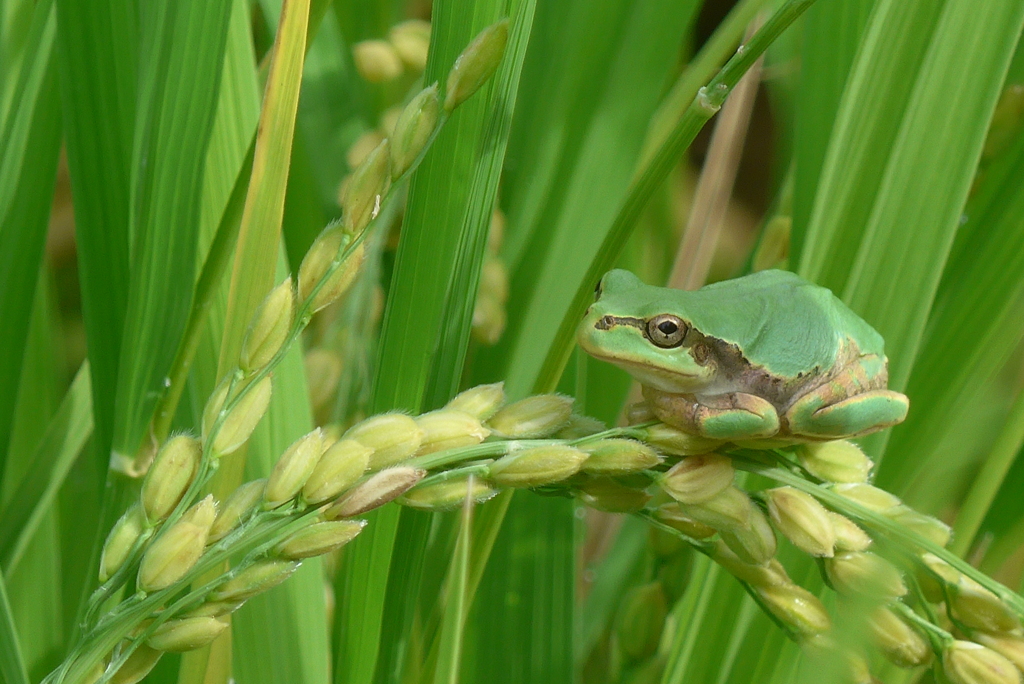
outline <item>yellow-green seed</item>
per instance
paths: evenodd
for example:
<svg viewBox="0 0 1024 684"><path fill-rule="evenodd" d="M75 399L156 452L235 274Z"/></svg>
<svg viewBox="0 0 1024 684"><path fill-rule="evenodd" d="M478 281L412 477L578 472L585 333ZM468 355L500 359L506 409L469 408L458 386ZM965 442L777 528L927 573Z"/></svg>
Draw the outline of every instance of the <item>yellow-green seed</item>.
<svg viewBox="0 0 1024 684"><path fill-rule="evenodd" d="M712 453L686 457L657 479L659 486L674 499L684 504L700 504L713 499L732 485L735 475L731 459L721 455Z"/></svg>
<svg viewBox="0 0 1024 684"><path fill-rule="evenodd" d="M145 519L140 505L136 504L131 507L113 526L105 541L101 555L99 577L100 582L104 583L118 571L127 559L131 550L142 533L145 526Z"/></svg>
<svg viewBox="0 0 1024 684"><path fill-rule="evenodd" d="M198 440L186 435L178 435L167 441L159 451L144 480L141 491L140 499L147 518L151 523L165 519L176 507L192 482L198 469L202 453L202 447Z"/></svg>
<svg viewBox="0 0 1024 684"><path fill-rule="evenodd" d="M410 68L416 71L423 71L426 65L431 29L430 23L422 20L412 19L393 26L389 32L389 40L402 61Z"/></svg>
<svg viewBox="0 0 1024 684"><path fill-rule="evenodd" d="M456 60L448 76L446 87L445 109L451 112L477 91L495 72L503 56L508 36L508 20L504 19L484 29L469 45Z"/></svg>
<svg viewBox="0 0 1024 684"><path fill-rule="evenodd" d="M111 684L136 684L144 679L152 670L164 653L145 644L140 644L132 653L117 671L109 680Z"/></svg>
<svg viewBox="0 0 1024 684"><path fill-rule="evenodd" d="M533 439L547 437L555 433L567 423L571 416L573 399L558 394L543 394L525 398L501 409L487 421L488 427L501 436L513 439Z"/></svg>
<svg viewBox="0 0 1024 684"><path fill-rule="evenodd" d="M921 513L905 505L899 505L884 512L884 516L895 522L901 527L915 533L941 547L945 547L951 537L952 531L950 527L936 518Z"/></svg>
<svg viewBox="0 0 1024 684"><path fill-rule="evenodd" d="M925 665L931 660L932 652L928 641L916 630L889 608L881 606L872 610L868 617L867 623L874 642L889 661L900 667L908 668Z"/></svg>
<svg viewBox="0 0 1024 684"><path fill-rule="evenodd" d="M623 609L616 630L621 648L628 657L636 661L643 660L654 654L657 649L665 623L668 609L666 596L659 581L632 588L623 600Z"/></svg>
<svg viewBox="0 0 1024 684"><path fill-rule="evenodd" d="M685 535L696 540L708 539L716 534L715 529L690 517L683 512L679 504L675 502L664 504L656 509L654 515L657 520L681 532Z"/></svg>
<svg viewBox="0 0 1024 684"><path fill-rule="evenodd" d="M502 382L480 385L468 389L460 393L447 403L446 408L461 411L475 417L484 422L494 415L505 403L505 395Z"/></svg>
<svg viewBox="0 0 1024 684"><path fill-rule="evenodd" d="M511 487L526 488L535 487L563 480L578 472L582 464L587 459L587 454L579 449L562 445L553 445L529 448L503 457L491 464L489 471L489 479L499 487Z"/></svg>
<svg viewBox="0 0 1024 684"><path fill-rule="evenodd" d="M972 634L974 640L982 645L995 651L1009 660L1020 670L1024 673L1024 638L1018 635L996 634L990 634L985 632L977 631Z"/></svg>
<svg viewBox="0 0 1024 684"><path fill-rule="evenodd" d="M875 512L886 513L890 511L901 504L899 498L886 491L865 483L835 484L833 490L842 496Z"/></svg>
<svg viewBox="0 0 1024 684"><path fill-rule="evenodd" d="M283 558L290 560L299 560L324 554L334 550L348 543L358 535L366 525L366 520L339 520L331 521L317 522L297 532L276 547L275 553Z"/></svg>
<svg viewBox="0 0 1024 684"><path fill-rule="evenodd" d="M762 602L774 616L800 636L807 637L827 632L831 627L831 621L822 603L815 595L795 584L789 582L756 587L757 593Z"/></svg>
<svg viewBox="0 0 1024 684"><path fill-rule="evenodd" d="M973 642L956 640L942 652L942 670L952 684L1020 684L1021 679L1020 673L1009 660L995 651Z"/></svg>
<svg viewBox="0 0 1024 684"><path fill-rule="evenodd" d="M272 559L258 561L221 585L211 595L211 599L215 601L244 601L277 585L286 580L299 566L299 562Z"/></svg>
<svg viewBox="0 0 1024 684"><path fill-rule="evenodd" d="M304 358L306 376L311 406L318 415L326 410L333 399L337 390L343 368L343 362L339 354L331 349L315 348L308 351Z"/></svg>
<svg viewBox="0 0 1024 684"><path fill-rule="evenodd" d="M780 487L765 491L770 517L776 528L798 548L808 554L817 557L833 557L836 538L833 523L824 507L815 499L806 493L791 487Z"/></svg>
<svg viewBox="0 0 1024 684"><path fill-rule="evenodd" d="M570 417L568 422L555 434L556 439L575 440L590 436L607 429L607 426L602 422L594 418L576 413L573 413Z"/></svg>
<svg viewBox="0 0 1024 684"><path fill-rule="evenodd" d="M303 487L302 494L304 500L311 504L319 504L335 498L341 494L362 477L369 465L372 449L353 439L340 439L330 446L321 457L315 468Z"/></svg>
<svg viewBox="0 0 1024 684"><path fill-rule="evenodd" d="M617 475L650 469L660 464L663 460L653 449L637 441L618 438L607 438L584 444L578 448L590 454L580 470L591 475Z"/></svg>
<svg viewBox="0 0 1024 684"><path fill-rule="evenodd" d="M393 80L402 74L403 68L401 58L391 43L383 40L367 40L354 44L353 49L353 57L356 68L360 75L367 81L373 83L381 83Z"/></svg>
<svg viewBox="0 0 1024 684"><path fill-rule="evenodd" d="M444 481L420 485L411 489L399 498L396 502L409 507L429 511L445 511L454 509L463 505L468 497L475 503L483 503L496 495L498 491L481 478L473 478L471 487L467 476Z"/></svg>
<svg viewBox="0 0 1024 684"><path fill-rule="evenodd" d="M245 389L241 397L225 418L218 432L213 438L212 450L216 456L223 456L233 453L247 441L269 406L272 389L271 377L267 375L253 385ZM211 397L204 412L203 427L204 440L209 439L211 431L224 405L230 380L226 379Z"/></svg>
<svg viewBox="0 0 1024 684"><path fill-rule="evenodd" d="M888 600L899 598L907 593L907 588L902 579L898 570L889 562L877 555L866 552L846 552L825 560L826 575L837 592L847 595L857 595Z"/></svg>
<svg viewBox="0 0 1024 684"><path fill-rule="evenodd" d="M253 316L248 330L242 344L239 365L242 370L248 372L255 372L268 364L282 347L287 339L294 316L295 298L291 278L288 278L267 295Z"/></svg>
<svg viewBox="0 0 1024 684"><path fill-rule="evenodd" d="M828 516L833 528L835 539L835 550L840 552L857 551L865 551L872 543L872 539L864 530L851 520L837 513L829 511Z"/></svg>
<svg viewBox="0 0 1024 684"><path fill-rule="evenodd" d="M950 613L958 621L969 628L997 633L1006 633L1021 629L1020 620L1012 610L993 593L969 577L961 575L957 582L948 584L947 593Z"/></svg>
<svg viewBox="0 0 1024 684"><path fill-rule="evenodd" d="M746 525L732 527L720 530L721 539L745 562L756 565L761 565L768 562L775 555L777 548L777 541L772 527L764 513L757 506L751 506L749 519Z"/></svg>
<svg viewBox="0 0 1024 684"><path fill-rule="evenodd" d="M374 416L356 424L345 433L344 438L355 440L374 450L369 459L369 467L375 471L399 463L414 455L422 443L423 433L414 419L404 414L393 413Z"/></svg>
<svg viewBox="0 0 1024 684"><path fill-rule="evenodd" d="M205 616L169 620L159 626L147 640L149 646L160 651L179 653L196 649L213 641L229 626L228 620L217 617Z"/></svg>
<svg viewBox="0 0 1024 684"><path fill-rule="evenodd" d="M372 151L351 174L341 198L343 214L343 224L346 230L355 235L361 233L377 215L380 211L383 198L389 188L391 180L391 153L389 140L385 139Z"/></svg>
<svg viewBox="0 0 1024 684"><path fill-rule="evenodd" d="M324 451L323 436L321 430L317 428L300 438L289 447L275 465L269 477L264 493L264 509L276 508L293 499L303 487L315 468Z"/></svg>
<svg viewBox="0 0 1024 684"><path fill-rule="evenodd" d="M205 547L209 531L215 519L216 507L211 494L184 513L180 520L164 531L152 543L144 555L139 570L138 587L148 593L169 587L183 577L198 561Z"/></svg>
<svg viewBox="0 0 1024 684"><path fill-rule="evenodd" d="M873 463L854 443L843 440L803 444L796 449L796 454L802 466L816 477L827 482L846 483L858 483L867 482Z"/></svg>
<svg viewBox="0 0 1024 684"><path fill-rule="evenodd" d="M300 302L310 301L310 312L317 312L334 302L347 292L358 275L365 256L365 243L359 243L328 277L328 273L336 259L340 259L348 251L353 238L341 224L332 224L322 231L304 257L299 269L298 286L298 295ZM313 293L319 283L327 278L314 297Z"/></svg>
<svg viewBox="0 0 1024 684"><path fill-rule="evenodd" d="M216 543L225 537L252 514L262 500L267 481L265 478L244 483L237 488L220 507L216 518L210 530L207 543Z"/></svg>
<svg viewBox="0 0 1024 684"><path fill-rule="evenodd" d="M379 507L397 498L414 486L426 475L426 471L406 466L397 466L382 470L370 476L366 481L350 490L324 512L323 516L329 520L335 520L354 517Z"/></svg>
<svg viewBox="0 0 1024 684"><path fill-rule="evenodd" d="M395 124L390 150L391 158L391 179L397 179L410 169L415 161L424 150L437 126L440 108L437 83L419 92L403 110Z"/></svg>
<svg viewBox="0 0 1024 684"><path fill-rule="evenodd" d="M778 560L773 558L764 564L752 564L744 561L722 540L717 540L714 545L711 556L713 560L739 579L756 588L761 588L792 583L784 568Z"/></svg>
<svg viewBox="0 0 1024 684"><path fill-rule="evenodd" d="M711 499L699 504L680 504L680 510L689 517L716 530L725 530L745 526L749 523L752 513L753 505L746 493L733 486L729 486Z"/></svg>
<svg viewBox="0 0 1024 684"><path fill-rule="evenodd" d="M483 426L478 418L462 411L445 408L420 415L415 420L423 435L418 455L423 455L440 451L474 445L483 441L491 432Z"/></svg>
<svg viewBox="0 0 1024 684"><path fill-rule="evenodd" d="M692 456L709 453L722 444L720 440L714 440L689 434L664 423L660 423L643 429L643 441L652 446L662 453L683 456ZM641 420L637 422L647 422L647 420Z"/></svg>
<svg viewBox="0 0 1024 684"><path fill-rule="evenodd" d="M245 601L208 601L197 608L185 614L183 617L220 617L229 615L235 611L243 605Z"/></svg>

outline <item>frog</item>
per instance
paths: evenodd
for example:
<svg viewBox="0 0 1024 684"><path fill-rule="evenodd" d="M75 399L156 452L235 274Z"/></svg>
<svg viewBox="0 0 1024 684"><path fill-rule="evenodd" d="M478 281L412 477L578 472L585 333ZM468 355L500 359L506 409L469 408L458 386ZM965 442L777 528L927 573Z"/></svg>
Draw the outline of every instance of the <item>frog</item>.
<svg viewBox="0 0 1024 684"><path fill-rule="evenodd" d="M814 284L790 271L764 270L689 291L647 285L631 272L613 269L599 281L594 300L576 331L578 344L589 355L622 368L640 384L647 407L658 420L695 437L752 446L772 446L857 438L903 422L910 406L907 396L888 388L888 363L881 334L826 288Z"/></svg>

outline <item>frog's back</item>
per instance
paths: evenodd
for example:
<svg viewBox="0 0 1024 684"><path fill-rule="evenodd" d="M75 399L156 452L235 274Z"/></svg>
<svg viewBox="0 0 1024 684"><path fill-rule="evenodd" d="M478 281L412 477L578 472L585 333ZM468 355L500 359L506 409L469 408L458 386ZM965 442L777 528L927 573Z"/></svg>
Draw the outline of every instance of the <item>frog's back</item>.
<svg viewBox="0 0 1024 684"><path fill-rule="evenodd" d="M792 377L832 367L842 343L851 339L862 353L883 354L883 340L877 332L827 289L813 284L788 271L766 270L735 279L716 283L694 292L677 293L685 298L685 306L693 324L697 329L738 345L750 362L778 375Z"/></svg>

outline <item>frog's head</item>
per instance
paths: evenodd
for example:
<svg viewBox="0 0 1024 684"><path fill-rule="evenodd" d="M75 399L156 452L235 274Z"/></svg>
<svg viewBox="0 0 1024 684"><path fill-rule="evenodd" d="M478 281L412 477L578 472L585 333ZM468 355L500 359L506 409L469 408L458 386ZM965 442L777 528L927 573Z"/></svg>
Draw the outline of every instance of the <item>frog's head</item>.
<svg viewBox="0 0 1024 684"><path fill-rule="evenodd" d="M695 392L708 386L715 376L715 368L702 335L694 331L686 311L684 292L649 286L627 271L613 270L604 276L596 289L596 301L588 310L577 332L578 343L588 354L621 367L643 385L673 393Z"/></svg>

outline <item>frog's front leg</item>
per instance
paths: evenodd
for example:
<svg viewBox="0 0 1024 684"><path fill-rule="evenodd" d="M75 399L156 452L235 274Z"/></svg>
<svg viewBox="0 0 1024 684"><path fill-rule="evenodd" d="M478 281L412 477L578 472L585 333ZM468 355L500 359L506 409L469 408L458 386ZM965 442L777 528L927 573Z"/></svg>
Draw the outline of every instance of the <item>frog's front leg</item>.
<svg viewBox="0 0 1024 684"><path fill-rule="evenodd" d="M751 394L739 392L706 395L700 394L672 394L645 386L644 396L653 413L662 421L690 434L726 441L753 439L772 436L778 432L780 423L777 411L770 402Z"/></svg>
<svg viewBox="0 0 1024 684"><path fill-rule="evenodd" d="M885 361L873 355L858 358L829 380L811 389L792 404L784 413L791 434L814 439L840 439L868 434L902 422L908 413L909 401L905 395L886 389Z"/></svg>

